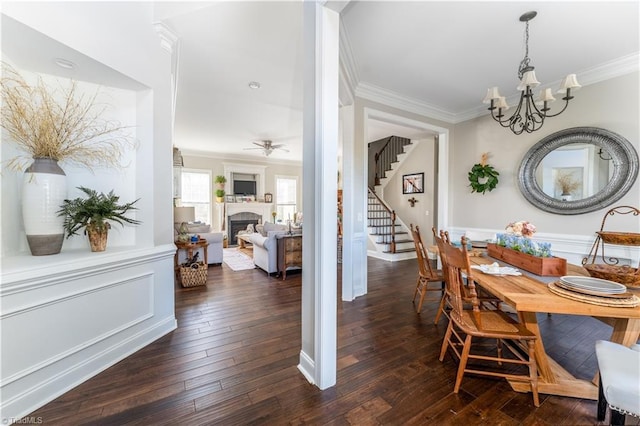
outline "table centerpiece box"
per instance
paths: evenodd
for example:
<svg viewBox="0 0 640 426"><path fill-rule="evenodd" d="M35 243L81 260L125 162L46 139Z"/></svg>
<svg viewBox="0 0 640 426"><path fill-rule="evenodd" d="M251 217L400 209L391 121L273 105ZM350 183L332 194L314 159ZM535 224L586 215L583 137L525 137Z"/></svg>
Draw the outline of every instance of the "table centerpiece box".
<svg viewBox="0 0 640 426"><path fill-rule="evenodd" d="M563 276L567 275L567 263L566 259L557 257L541 257L535 256L491 243L487 244L487 252L489 256L503 261L524 270L540 276Z"/></svg>

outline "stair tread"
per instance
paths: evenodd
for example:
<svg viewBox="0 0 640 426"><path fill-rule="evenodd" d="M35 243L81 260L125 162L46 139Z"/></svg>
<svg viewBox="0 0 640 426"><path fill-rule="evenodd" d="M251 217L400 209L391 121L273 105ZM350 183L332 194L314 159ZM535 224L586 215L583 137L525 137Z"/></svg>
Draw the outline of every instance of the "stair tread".
<svg viewBox="0 0 640 426"><path fill-rule="evenodd" d="M412 249L397 249L395 253L404 253L411 252L415 251L415 248L410 248ZM393 254L392 253L391 251L383 251L383 253L389 254Z"/></svg>
<svg viewBox="0 0 640 426"><path fill-rule="evenodd" d="M406 243L413 243L413 241L411 240L396 240L395 242L397 246L397 244ZM376 244L387 245L391 244L391 242L376 242Z"/></svg>
<svg viewBox="0 0 640 426"><path fill-rule="evenodd" d="M371 234L369 235L376 236L390 236L394 234L388 233L381 233L379 234ZM407 233L409 232L400 231L398 232L396 232L395 235L409 234Z"/></svg>

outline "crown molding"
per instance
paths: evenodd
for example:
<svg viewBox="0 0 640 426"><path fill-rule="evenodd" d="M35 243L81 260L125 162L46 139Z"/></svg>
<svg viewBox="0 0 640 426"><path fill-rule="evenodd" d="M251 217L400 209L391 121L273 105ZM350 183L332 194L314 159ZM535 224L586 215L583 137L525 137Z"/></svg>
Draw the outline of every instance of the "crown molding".
<svg viewBox="0 0 640 426"><path fill-rule="evenodd" d="M583 86L586 86L604 81L624 75L640 70L640 52L635 52L635 53L619 58L585 70L578 73L579 77L579 80Z"/></svg>
<svg viewBox="0 0 640 426"><path fill-rule="evenodd" d="M364 82L360 82L355 90L356 96L393 107L425 116L452 124L456 122L456 115L448 111L446 111L416 99L401 95L395 92Z"/></svg>
<svg viewBox="0 0 640 426"><path fill-rule="evenodd" d="M155 22L152 24L157 34L160 39L160 43L161 47L170 53L173 54L174 51L179 38L175 32L162 22Z"/></svg>

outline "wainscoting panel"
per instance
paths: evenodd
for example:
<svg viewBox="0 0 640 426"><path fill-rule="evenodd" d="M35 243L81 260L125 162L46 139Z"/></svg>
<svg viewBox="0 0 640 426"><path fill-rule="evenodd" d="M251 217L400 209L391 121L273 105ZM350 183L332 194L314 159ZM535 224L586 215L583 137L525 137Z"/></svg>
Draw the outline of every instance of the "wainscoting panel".
<svg viewBox="0 0 640 426"><path fill-rule="evenodd" d="M176 328L174 311L173 244L144 250L124 251L103 256L104 263L99 267L89 267L95 263L96 256L67 265L66 273L36 276L18 280L6 280L25 275L15 269L7 277L3 272L1 325L2 361L2 418L16 418L25 415Z"/></svg>

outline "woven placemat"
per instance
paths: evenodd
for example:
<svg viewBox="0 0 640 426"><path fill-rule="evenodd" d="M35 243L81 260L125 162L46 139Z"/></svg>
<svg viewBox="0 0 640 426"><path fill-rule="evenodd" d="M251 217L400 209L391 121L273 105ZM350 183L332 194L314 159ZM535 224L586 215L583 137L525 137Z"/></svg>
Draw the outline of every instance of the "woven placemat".
<svg viewBox="0 0 640 426"><path fill-rule="evenodd" d="M610 307L633 307L640 306L640 299L636 295L632 295L628 298L620 299L616 299L591 295L582 294L563 289L559 287L553 282L548 284L549 290L555 294L567 298L586 303Z"/></svg>

